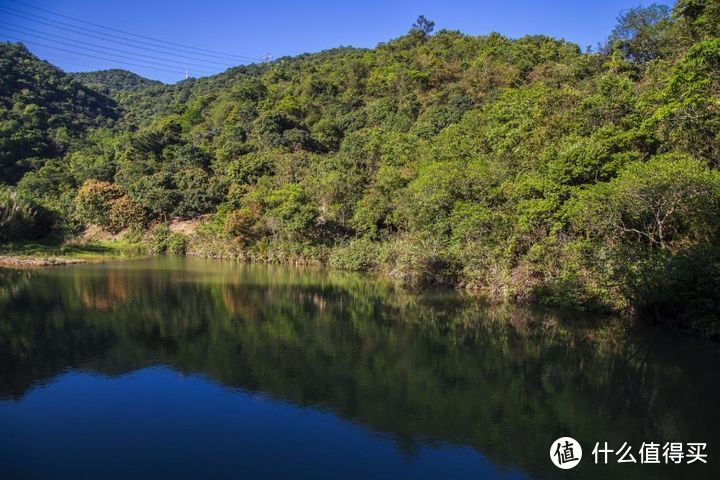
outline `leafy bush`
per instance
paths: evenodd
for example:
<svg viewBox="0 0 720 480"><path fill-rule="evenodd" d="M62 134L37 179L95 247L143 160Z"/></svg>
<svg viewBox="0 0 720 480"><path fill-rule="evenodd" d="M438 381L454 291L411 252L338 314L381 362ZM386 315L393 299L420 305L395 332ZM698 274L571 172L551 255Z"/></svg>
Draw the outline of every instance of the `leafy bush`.
<svg viewBox="0 0 720 480"><path fill-rule="evenodd" d="M646 163L634 163L624 169L618 177L609 183L599 183L579 195L577 202L569 204L566 211L578 229L589 235L597 236L610 245L625 242L644 248L667 250L671 251L689 243L717 241L720 235L720 225L716 220L720 214L720 172L710 169L697 160L681 155L665 155L656 157Z"/></svg>
<svg viewBox="0 0 720 480"><path fill-rule="evenodd" d="M113 233L117 233L126 228L133 227L142 227L147 219L147 214L143 206L129 198L118 185L109 182L92 180L88 180L80 187L75 198L75 214L82 223L98 225Z"/></svg>
<svg viewBox="0 0 720 480"><path fill-rule="evenodd" d="M112 201L111 200L110 210L108 214L106 226L110 232L116 233L127 228L141 228L146 224L147 216L145 209L139 204L133 201L128 196L124 195Z"/></svg>
<svg viewBox="0 0 720 480"><path fill-rule="evenodd" d="M316 209L311 203L302 186L297 184L288 184L270 193L266 199L269 207L267 215L270 228L282 238L299 240L312 235L318 213Z"/></svg>
<svg viewBox="0 0 720 480"><path fill-rule="evenodd" d="M333 267L353 271L370 271L374 269L379 265L381 245L366 238L361 237L353 240L342 246L335 249L332 253L330 259L330 263Z"/></svg>
<svg viewBox="0 0 720 480"><path fill-rule="evenodd" d="M176 255L184 255L187 251L189 244L189 239L187 235L179 232L172 232L168 226L164 224L158 224L150 231L150 248L152 253L160 254L165 253Z"/></svg>
<svg viewBox="0 0 720 480"><path fill-rule="evenodd" d="M165 252L176 255L184 255L187 250L189 241L187 235L177 232L176 232L169 235L166 242Z"/></svg>
<svg viewBox="0 0 720 480"><path fill-rule="evenodd" d="M150 248L151 252L156 254L163 253L167 252L168 239L172 233L167 225L163 224L159 224L154 226L151 230L149 235L150 239Z"/></svg>
<svg viewBox="0 0 720 480"><path fill-rule="evenodd" d="M109 222L110 211L112 207L112 202L122 197L123 192L119 185L104 181L88 180L79 188L75 198L75 211L77 216L81 221L102 226L107 226Z"/></svg>
<svg viewBox="0 0 720 480"><path fill-rule="evenodd" d="M236 184L252 184L257 182L259 178L265 175L270 174L274 171L274 155L269 152L267 153L251 153L243 155L229 163L227 167L226 174L229 181Z"/></svg>
<svg viewBox="0 0 720 480"><path fill-rule="evenodd" d="M446 250L438 241L431 237L402 236L386 244L381 254L382 264L386 274L401 285L413 288L418 288L433 285L451 285L456 281L457 271L457 266Z"/></svg>
<svg viewBox="0 0 720 480"><path fill-rule="evenodd" d="M15 190L0 186L0 242L19 240L34 240L48 235L52 227L52 217L48 211L28 200L21 197Z"/></svg>
<svg viewBox="0 0 720 480"><path fill-rule="evenodd" d="M261 217L261 213L257 204L252 204L230 212L225 218L224 229L227 234L234 238L242 245L249 245L259 239L261 232L261 228L259 224Z"/></svg>

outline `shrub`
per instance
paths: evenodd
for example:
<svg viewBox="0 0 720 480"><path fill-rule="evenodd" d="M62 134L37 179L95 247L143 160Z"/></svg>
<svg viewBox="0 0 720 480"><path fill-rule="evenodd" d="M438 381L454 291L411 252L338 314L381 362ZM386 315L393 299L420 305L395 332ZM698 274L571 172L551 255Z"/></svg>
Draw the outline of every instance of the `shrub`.
<svg viewBox="0 0 720 480"><path fill-rule="evenodd" d="M457 272L455 263L440 242L432 237L411 236L407 235L395 239L387 244L381 255L381 259L388 276L404 286L416 288L432 285L450 285L454 283Z"/></svg>
<svg viewBox="0 0 720 480"><path fill-rule="evenodd" d="M579 265L579 272L585 270L588 274L582 285L602 284L601 296L606 299L612 298L607 292L618 291L618 298L609 302L617 308L623 304L632 306L639 316L653 319L710 336L720 336L720 324L716 313L720 300L720 255L717 249L717 241L720 236L717 219L720 214L720 173L707 167L704 163L682 155L662 155L644 163L635 163L625 168L615 180L590 187L564 209L576 231L584 233L591 250L586 257L596 261Z"/></svg>
<svg viewBox="0 0 720 480"><path fill-rule="evenodd" d="M178 192L177 201L172 211L173 216L178 216L182 218L192 218L212 210L222 196L221 190L221 185L201 168L186 168L176 173L173 177Z"/></svg>
<svg viewBox="0 0 720 480"><path fill-rule="evenodd" d="M272 174L275 169L273 152L267 153L251 153L243 155L229 163L226 169L226 175L229 181L235 184L251 184L256 183L259 178L265 175Z"/></svg>
<svg viewBox="0 0 720 480"><path fill-rule="evenodd" d="M233 237L240 243L244 245L249 245L255 242L259 237L259 222L261 218L259 207L254 204L237 209L229 213L225 218L224 229L227 234Z"/></svg>
<svg viewBox="0 0 720 480"><path fill-rule="evenodd" d="M270 208L267 214L271 228L280 238L291 240L301 240L312 235L318 214L317 210L308 197L302 186L298 184L288 184L271 192L266 199Z"/></svg>
<svg viewBox="0 0 720 480"><path fill-rule="evenodd" d="M112 201L110 205L110 209L108 214L106 227L112 232L116 233L126 228L140 228L146 223L146 211L143 206L138 203L133 201L128 196L125 195Z"/></svg>
<svg viewBox="0 0 720 480"><path fill-rule="evenodd" d="M158 224L153 227L150 233L150 247L151 253L155 253L157 254L166 252L168 239L171 234L172 233L167 225L163 224Z"/></svg>
<svg viewBox="0 0 720 480"><path fill-rule="evenodd" d="M330 258L330 263L333 267L353 271L369 271L375 269L378 265L380 254L380 245L366 238L358 238L334 250Z"/></svg>
<svg viewBox="0 0 720 480"><path fill-rule="evenodd" d="M165 251L170 254L177 255L183 255L186 253L188 245L188 239L187 235L177 232L175 233L171 233L167 238Z"/></svg>
<svg viewBox="0 0 720 480"><path fill-rule="evenodd" d="M117 233L126 228L135 227L139 228L144 226L147 220L147 211L142 205L129 198L118 185L108 182L93 180L88 180L81 186L76 195L74 202L76 216L81 223L98 225L113 233Z"/></svg>
<svg viewBox="0 0 720 480"><path fill-rule="evenodd" d="M0 187L0 242L16 240L32 240L40 238L49 234L53 224L52 216L48 211L29 200L21 197L14 189Z"/></svg>
<svg viewBox="0 0 720 480"><path fill-rule="evenodd" d="M167 253L177 255L184 255L187 251L189 243L189 239L187 235L177 232L172 232L168 226L164 224L158 224L151 230L150 237L150 248L152 253L158 254Z"/></svg>
<svg viewBox="0 0 720 480"><path fill-rule="evenodd" d="M88 180L79 188L75 198L75 214L82 223L106 226L109 224L110 211L112 207L112 202L123 196L122 189L117 185L109 182L93 180Z"/></svg>

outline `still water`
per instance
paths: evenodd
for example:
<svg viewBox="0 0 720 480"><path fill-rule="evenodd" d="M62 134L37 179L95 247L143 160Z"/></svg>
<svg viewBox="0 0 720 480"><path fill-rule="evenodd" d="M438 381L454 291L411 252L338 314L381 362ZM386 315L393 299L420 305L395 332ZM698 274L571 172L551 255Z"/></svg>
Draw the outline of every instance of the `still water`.
<svg viewBox="0 0 720 480"><path fill-rule="evenodd" d="M648 327L625 329L616 321L510 307L489 307L452 292L407 293L363 277L320 270L246 265L199 259L159 258L21 271L0 270L0 479L219 479L292 478L333 479L720 478L720 345ZM593 465L592 447L599 441L617 449L625 441L637 449L644 442L707 442L708 465L618 465L611 455L609 465ZM568 435L581 441L584 458L572 471L561 471L550 462L549 449L553 439Z"/></svg>

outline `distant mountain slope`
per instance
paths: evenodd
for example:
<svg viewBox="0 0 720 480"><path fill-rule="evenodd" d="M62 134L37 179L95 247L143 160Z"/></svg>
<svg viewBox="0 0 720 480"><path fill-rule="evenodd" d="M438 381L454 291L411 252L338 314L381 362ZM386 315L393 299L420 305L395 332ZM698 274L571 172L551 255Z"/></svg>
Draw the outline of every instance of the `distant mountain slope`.
<svg viewBox="0 0 720 480"><path fill-rule="evenodd" d="M119 114L116 103L111 99L83 85L56 67L35 57L22 44L0 43L0 183L14 183L28 170L41 166L47 159L58 156L90 128L112 125Z"/></svg>
<svg viewBox="0 0 720 480"><path fill-rule="evenodd" d="M97 71L69 73L69 75L88 87L104 94L112 96L119 92L136 91L149 87L163 85L162 82L148 79L129 71L121 69L98 70Z"/></svg>
<svg viewBox="0 0 720 480"><path fill-rule="evenodd" d="M271 64L253 64L230 68L222 73L207 77L186 79L173 84L156 83L145 88L141 88L119 92L114 97L122 108L122 126L138 126L145 125L162 115L175 114L181 114L186 111L188 100L203 95L212 96L231 89L249 78L258 78L271 68ZM321 56L322 52L313 56Z"/></svg>

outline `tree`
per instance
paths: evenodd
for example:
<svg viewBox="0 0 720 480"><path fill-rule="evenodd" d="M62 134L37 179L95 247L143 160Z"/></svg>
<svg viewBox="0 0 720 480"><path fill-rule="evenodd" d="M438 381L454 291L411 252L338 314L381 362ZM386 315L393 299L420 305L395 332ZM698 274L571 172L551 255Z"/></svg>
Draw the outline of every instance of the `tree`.
<svg viewBox="0 0 720 480"><path fill-rule="evenodd" d="M703 41L691 47L682 59L675 65L666 87L661 96L662 105L655 112L649 123L659 123L661 132L667 136L669 141L685 151L703 159L720 169L720 38L710 40Z"/></svg>
<svg viewBox="0 0 720 480"><path fill-rule="evenodd" d="M123 190L117 185L104 181L88 180L78 190L75 200L76 213L79 219L84 222L99 225L107 225L113 201L117 200L123 196Z"/></svg>
<svg viewBox="0 0 720 480"><path fill-rule="evenodd" d="M624 242L643 249L672 251L699 243L714 243L719 239L720 227L715 220L720 214L720 172L708 168L700 162L684 155L666 155L656 157L646 163L632 163L615 179L607 183L600 183L581 193L576 202L570 204L567 210L576 227L588 235L596 236L609 246L617 245Z"/></svg>
<svg viewBox="0 0 720 480"><path fill-rule="evenodd" d="M427 19L424 15L420 15L412 26L411 31L419 32L425 36L429 35L434 31L435 22Z"/></svg>
<svg viewBox="0 0 720 480"><path fill-rule="evenodd" d="M146 213L142 205L130 199L118 185L103 181L89 180L81 186L75 198L75 213L79 220L86 224L94 224L105 228L114 233L118 232L128 227L142 227L146 221Z"/></svg>
<svg viewBox="0 0 720 480"><path fill-rule="evenodd" d="M696 40L707 39L720 35L720 3L715 0L678 0L673 9L673 14L678 18L685 20L688 28L691 34Z"/></svg>
<svg viewBox="0 0 720 480"><path fill-rule="evenodd" d="M660 4L653 4L647 7L638 7L627 10L618 18L618 24L613 30L608 40L608 48L620 50L626 58L639 64L643 64L666 54L671 45L672 40L668 37L667 33L671 24L668 7Z"/></svg>
<svg viewBox="0 0 720 480"><path fill-rule="evenodd" d="M267 216L270 228L276 232L282 239L301 240L312 237L316 219L318 215L317 209L311 204L304 191L302 186L297 184L288 184L270 193L267 198L268 206Z"/></svg>

